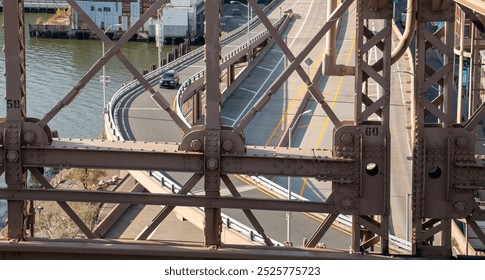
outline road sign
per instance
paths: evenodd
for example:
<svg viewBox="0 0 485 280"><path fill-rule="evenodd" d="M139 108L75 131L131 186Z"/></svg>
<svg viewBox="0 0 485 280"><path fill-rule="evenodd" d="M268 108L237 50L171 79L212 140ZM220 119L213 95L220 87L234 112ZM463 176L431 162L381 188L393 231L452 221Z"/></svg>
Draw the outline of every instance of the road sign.
<svg viewBox="0 0 485 280"><path fill-rule="evenodd" d="M313 65L313 60L311 58L307 58L305 61L305 62L309 67L312 63Z"/></svg>

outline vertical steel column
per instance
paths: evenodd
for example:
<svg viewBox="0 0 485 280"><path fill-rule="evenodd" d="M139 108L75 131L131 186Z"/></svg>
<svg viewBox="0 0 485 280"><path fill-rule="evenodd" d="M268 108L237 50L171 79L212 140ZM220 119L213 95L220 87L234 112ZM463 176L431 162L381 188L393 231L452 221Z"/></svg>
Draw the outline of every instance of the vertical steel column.
<svg viewBox="0 0 485 280"><path fill-rule="evenodd" d="M453 113L454 79L453 72L454 58L454 54L450 56L445 54L443 57L444 70L447 72L443 76L444 80L442 88L443 93L444 97L443 102L443 112L449 117L440 121L442 121L446 127L451 127L454 120L452 117ZM454 8L453 10L452 17L453 21L445 23L445 30L444 43L450 47L450 51L454 49L454 41L455 37L454 28Z"/></svg>
<svg viewBox="0 0 485 280"><path fill-rule="evenodd" d="M365 38L364 34L365 24L368 21L363 18L361 7L364 4L360 1L357 1L357 16L356 20L357 22L356 39L355 58L356 62L355 81L354 110L354 116L355 124L359 125L359 120L363 107L362 101L363 95L367 93L363 78L364 74L361 67L362 63L367 63L367 52L361 52L361 46L363 46L365 42ZM362 237L361 226L359 219L359 215L352 215L351 240L351 253L356 253L360 252L360 246Z"/></svg>
<svg viewBox="0 0 485 280"><path fill-rule="evenodd" d="M469 84L469 101L468 120L478 108L479 104L479 98L481 85L480 84L480 73L481 69L480 54L480 47L482 34L478 28L473 24L470 25L471 31L471 55L470 68L471 78Z"/></svg>
<svg viewBox="0 0 485 280"><path fill-rule="evenodd" d="M220 17L221 1L217 0L206 0L205 19L206 17L205 28L205 58L206 64L205 73L206 105L205 124L206 128L205 133L204 153L205 157L205 183L204 188L207 196L216 197L220 197L220 186L221 182L220 175L220 132L221 128L220 117L220 111L221 95L219 86L220 70L220 56L221 50L220 41ZM217 208L205 208L205 242L206 246L219 246L221 242L221 231L222 229L221 210Z"/></svg>
<svg viewBox="0 0 485 280"><path fill-rule="evenodd" d="M361 48L365 42L364 30L366 20L362 16L360 12L360 7L358 9L357 18L356 43L357 47L355 49L356 68L355 79L355 85L354 108L354 117L357 125L359 124L357 120L359 119L362 111L363 106L362 99L364 93L367 93L365 89L364 82L364 75L363 71L361 67L362 63L367 63L367 52L362 53ZM362 4L358 1L357 1L358 8Z"/></svg>
<svg viewBox="0 0 485 280"><path fill-rule="evenodd" d="M459 55L458 82L457 89L458 87L457 98L457 114L456 119L457 123L461 123L462 121L462 105L463 87L462 88L463 81L463 67L464 45L465 23L465 16L464 12L460 9L458 9L459 11L460 32L459 49L460 54Z"/></svg>
<svg viewBox="0 0 485 280"><path fill-rule="evenodd" d="M25 119L26 113L25 55L24 34L23 0L19 1L4 1L3 5L4 11L5 57L6 93L6 113L5 128L3 132L3 141L5 152L5 173L8 189L20 189L25 188L26 178L26 174L25 170L21 165L21 136L22 123ZM7 237L13 239L21 239L25 237L26 230L24 222L26 213L25 201L8 201L8 230Z"/></svg>
<svg viewBox="0 0 485 280"><path fill-rule="evenodd" d="M416 65L415 94L414 102L415 112L415 140L413 154L413 166L412 211L412 251L413 255L419 254L423 243L422 238L424 215L424 192L426 168L425 164L426 150L426 140L424 136L424 109L422 105L422 101L425 97L426 92L420 87L424 82L425 78L426 60L426 49L425 45L426 41L423 35L426 24L423 17L418 20L416 40L416 57L415 61Z"/></svg>
<svg viewBox="0 0 485 280"><path fill-rule="evenodd" d="M390 134L389 130L391 54L391 35L392 5L385 1L358 0L357 5L357 38L355 80L355 107L354 126L346 125L337 129L334 135L334 147L337 157L342 150L350 149L354 151L356 159L356 167L360 175L352 189L334 182L333 187L338 189L340 193L335 195L336 201L340 201L343 213L353 213L351 251L357 252L372 250L378 242L381 253L388 254L390 199ZM382 70L376 71L371 63L369 53L378 48L382 54ZM382 94L374 94L366 92L367 81L373 79ZM378 30L372 30L368 27L372 24Z"/></svg>
<svg viewBox="0 0 485 280"><path fill-rule="evenodd" d="M417 18L418 22L416 38L416 71L414 107L415 111L415 137L413 163L413 234L412 238L414 255L435 258L451 257L451 218L466 216L466 212L472 209L467 205L472 202L466 191L462 190L455 191L454 182L458 177L456 176L455 157L461 157L462 151L468 149L469 136L462 129L452 127L456 119L453 114L453 101L454 87L453 83L454 47L454 36L455 4L450 1L445 5L435 6L429 1L421 0L418 5ZM428 55L435 53L427 51L429 47L435 48L444 55L443 64L437 69L426 72L426 68L433 69L437 65L429 65ZM439 38L426 28L428 22L445 22L443 39ZM438 84L441 79L443 80L442 92L436 97L427 95L427 91ZM425 116L428 112L435 116L437 124L426 124ZM441 233L441 238L434 238L437 233Z"/></svg>
<svg viewBox="0 0 485 280"><path fill-rule="evenodd" d="M230 87L233 82L234 82L235 78L235 64L232 64L226 69L227 73L226 82L227 87Z"/></svg>

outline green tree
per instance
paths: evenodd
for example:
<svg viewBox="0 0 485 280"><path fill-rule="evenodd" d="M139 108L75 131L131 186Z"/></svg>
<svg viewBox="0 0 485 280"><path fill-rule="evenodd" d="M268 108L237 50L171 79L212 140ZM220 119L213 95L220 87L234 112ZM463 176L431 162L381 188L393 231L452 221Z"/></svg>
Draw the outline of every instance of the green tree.
<svg viewBox="0 0 485 280"><path fill-rule="evenodd" d="M106 176L106 171L102 170L94 169L85 169L71 168L67 173L64 178L69 181L76 182L82 184L83 188L87 190L95 190L96 186L99 181L101 177Z"/></svg>

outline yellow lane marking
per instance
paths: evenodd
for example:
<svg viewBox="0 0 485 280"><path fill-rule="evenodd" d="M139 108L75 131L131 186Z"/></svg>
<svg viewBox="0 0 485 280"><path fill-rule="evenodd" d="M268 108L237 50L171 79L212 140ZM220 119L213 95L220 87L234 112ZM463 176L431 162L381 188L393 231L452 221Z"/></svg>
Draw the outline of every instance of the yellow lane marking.
<svg viewBox="0 0 485 280"><path fill-rule="evenodd" d="M322 129L321 129L319 137L315 146L317 148L319 147L322 141L327 127L329 122L329 118L327 117L326 117ZM335 94L331 104L330 107L333 111L333 109L336 103L337 98L339 95L343 81L343 80L345 76L342 76L339 80L336 91L336 94ZM354 34L354 38L345 63L346 67L349 64L352 53L353 55L353 51L355 44L355 36ZM308 179L305 177L300 188L300 192L299 194L301 197L303 193L307 184Z"/></svg>
<svg viewBox="0 0 485 280"><path fill-rule="evenodd" d="M303 81L296 95L291 101L287 108L283 114L280 120L265 143L265 147L266 145L267 147L272 140L277 132L278 132L279 128L284 120L288 114L289 110L294 106L296 101L301 95L303 93L307 91L306 85ZM318 68L313 68L310 72L310 77L312 77L317 69ZM320 57L323 55L324 51L320 54ZM320 60L319 63L321 62L321 58Z"/></svg>
<svg viewBox="0 0 485 280"><path fill-rule="evenodd" d="M249 179L245 176L237 175L235 175L239 180L246 183L250 185L256 186L257 189L271 198L275 199L279 199L279 197L262 187L261 187L253 181ZM304 215L319 223L321 223L325 220L317 214L308 212L300 212ZM350 231L343 228L339 226L333 226L333 228L345 234L350 234Z"/></svg>

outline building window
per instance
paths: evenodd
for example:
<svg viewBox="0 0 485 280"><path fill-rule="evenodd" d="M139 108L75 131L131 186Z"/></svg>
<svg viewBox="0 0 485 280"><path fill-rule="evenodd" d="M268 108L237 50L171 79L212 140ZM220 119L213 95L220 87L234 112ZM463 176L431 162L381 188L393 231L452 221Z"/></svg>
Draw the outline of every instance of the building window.
<svg viewBox="0 0 485 280"><path fill-rule="evenodd" d="M105 7L103 8L104 12L110 12L111 10L111 8L109 7Z"/></svg>
<svg viewBox="0 0 485 280"><path fill-rule="evenodd" d="M92 11L96 10L95 9L94 6L91 6L90 9Z"/></svg>

